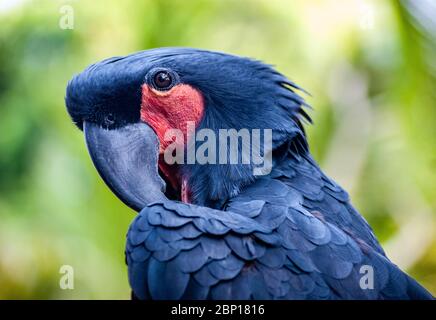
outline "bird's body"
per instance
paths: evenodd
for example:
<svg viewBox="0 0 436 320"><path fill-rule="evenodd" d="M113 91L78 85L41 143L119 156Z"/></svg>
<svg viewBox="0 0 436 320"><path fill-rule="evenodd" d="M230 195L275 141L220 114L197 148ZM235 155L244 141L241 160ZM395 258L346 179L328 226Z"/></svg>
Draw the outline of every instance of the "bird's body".
<svg viewBox="0 0 436 320"><path fill-rule="evenodd" d="M185 48L163 48L105 60L90 67L70 81L67 91L66 104L73 121L85 131L88 147L96 167L112 190L127 204L139 212L127 232L126 259L133 296L140 299L432 299L427 291L389 261L366 221L350 204L348 194L322 172L310 154L301 120L311 120L304 110L305 102L295 91L300 88L269 66L254 60L208 51ZM253 174L253 164L195 164L170 165L162 160L164 149L168 144L164 134L170 129L185 129L187 120L193 122L196 130L207 129L216 132L221 129L272 130L272 172L258 176ZM168 187L164 191L161 175ZM190 140L184 135L182 141Z"/></svg>
<svg viewBox="0 0 436 320"><path fill-rule="evenodd" d="M349 203L347 193L323 174L310 157L296 157L289 155L274 169L270 176L261 178L227 203L222 210L213 210L204 207L174 202L155 203L142 210L128 231L126 252L130 281L135 296L141 299L423 299L431 297L425 290L388 260L366 221Z"/></svg>

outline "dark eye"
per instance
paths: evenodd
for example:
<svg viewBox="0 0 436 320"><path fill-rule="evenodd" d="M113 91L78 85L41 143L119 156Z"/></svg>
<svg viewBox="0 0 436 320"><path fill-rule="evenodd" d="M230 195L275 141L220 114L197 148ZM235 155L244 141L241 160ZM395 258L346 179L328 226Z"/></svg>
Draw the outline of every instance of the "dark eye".
<svg viewBox="0 0 436 320"><path fill-rule="evenodd" d="M105 125L109 127L110 126L112 126L115 122L115 118L112 114L108 114L104 119Z"/></svg>
<svg viewBox="0 0 436 320"><path fill-rule="evenodd" d="M171 74L167 71L160 71L156 73L153 78L154 85L156 88L157 89L162 90L166 90L170 89L173 85L173 78Z"/></svg>

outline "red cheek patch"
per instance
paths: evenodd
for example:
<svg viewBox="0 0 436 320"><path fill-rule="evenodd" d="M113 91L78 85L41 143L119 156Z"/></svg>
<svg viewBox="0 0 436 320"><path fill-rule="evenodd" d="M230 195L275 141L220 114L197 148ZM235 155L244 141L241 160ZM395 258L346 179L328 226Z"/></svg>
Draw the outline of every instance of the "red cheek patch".
<svg viewBox="0 0 436 320"><path fill-rule="evenodd" d="M196 127L203 118L204 110L204 102L202 94L194 88L185 84L180 84L167 91L159 91L144 84L142 87L142 96L140 116L142 121L148 124L155 130L160 142L160 156L159 167L171 184L181 195L181 201L190 203L190 192L186 182L186 178L180 176L176 166L172 165L167 165L163 160L163 153L166 147L173 142L169 141L165 141L165 133L170 129L179 129L183 134L185 146L187 138L187 121L193 121Z"/></svg>
<svg viewBox="0 0 436 320"><path fill-rule="evenodd" d="M164 141L165 132L170 129L178 129L182 131L186 140L186 129L188 121L193 121L197 126L203 117L204 109L204 103L202 94L194 88L189 85L184 84L180 84L167 91L159 91L144 84L142 87L141 120L150 125L155 131L158 136L161 145L160 152L162 152L172 141Z"/></svg>

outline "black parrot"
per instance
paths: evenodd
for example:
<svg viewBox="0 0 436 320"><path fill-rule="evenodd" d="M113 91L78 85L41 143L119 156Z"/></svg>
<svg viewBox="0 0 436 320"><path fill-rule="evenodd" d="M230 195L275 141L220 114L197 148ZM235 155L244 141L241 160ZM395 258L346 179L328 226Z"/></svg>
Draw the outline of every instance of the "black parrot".
<svg viewBox="0 0 436 320"><path fill-rule="evenodd" d="M75 124L84 131L88 148L97 170L114 193L129 206L139 212L129 228L125 253L133 297L140 299L431 299L432 295L389 260L363 217L350 205L348 193L322 172L310 154L302 122L311 120L305 111L306 102L296 92L303 90L271 67L255 60L216 52L186 48L160 48L136 53L128 56L110 58L90 66L69 82L66 94L66 107ZM263 151L263 155L271 154L272 170L262 175L254 174L255 165L251 163L189 163L182 161L170 165L164 158L164 151L174 142L165 133L174 128L183 132L182 142L191 143L186 133L189 122L195 125L195 133L207 128L218 135L221 129L272 130L271 149ZM243 147L238 142L238 152Z"/></svg>

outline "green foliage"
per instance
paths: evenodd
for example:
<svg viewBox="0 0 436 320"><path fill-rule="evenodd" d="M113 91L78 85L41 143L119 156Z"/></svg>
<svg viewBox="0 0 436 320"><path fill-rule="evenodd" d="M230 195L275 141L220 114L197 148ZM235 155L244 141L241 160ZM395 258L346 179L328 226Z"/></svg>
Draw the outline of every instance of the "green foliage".
<svg viewBox="0 0 436 320"><path fill-rule="evenodd" d="M271 63L314 95L306 99L314 107L313 116L316 125L307 128L313 154L325 170L351 193L355 205L370 222L392 259L436 294L436 132L436 68L434 64L436 37L433 24L425 19L409 1L309 1L262 0L242 1L221 0L129 1L95 1L22 1L12 8L0 2L0 298L95 298L128 299L129 293L124 256L124 237L134 213L117 200L99 178L87 154L81 132L73 126L66 112L63 100L67 81L87 65L103 58L160 46L188 46L205 48L253 57ZM75 271L74 290L61 290L59 268L63 265L72 265ZM60 7L70 5L74 11L74 29L66 30L59 28Z"/></svg>

